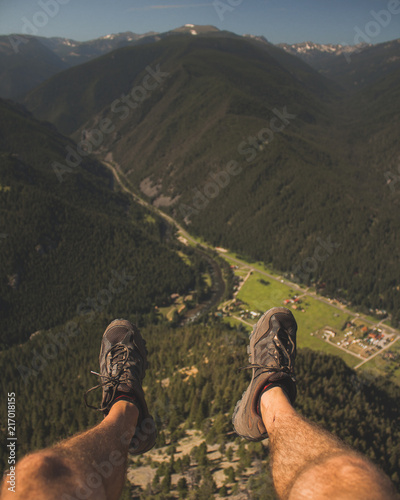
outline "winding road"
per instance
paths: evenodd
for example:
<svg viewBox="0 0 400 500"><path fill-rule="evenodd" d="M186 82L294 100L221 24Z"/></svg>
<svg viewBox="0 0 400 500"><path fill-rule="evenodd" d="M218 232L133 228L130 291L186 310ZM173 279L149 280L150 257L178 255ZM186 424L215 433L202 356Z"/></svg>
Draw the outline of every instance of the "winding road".
<svg viewBox="0 0 400 500"><path fill-rule="evenodd" d="M218 263L207 251L212 248L204 245L199 245L197 241L174 219L162 211L143 199L127 186L129 182L121 170L118 164L114 162L103 161L102 162L113 174L115 179L123 191L127 193L138 203L147 209L155 213L164 219L171 225L175 226L179 235L194 244L194 250L202 256L208 262L212 282L211 291L211 297L206 301L197 305L194 309L188 310L180 324L185 324L193 321L205 314L220 303L224 295L225 289L225 283L221 269Z"/></svg>

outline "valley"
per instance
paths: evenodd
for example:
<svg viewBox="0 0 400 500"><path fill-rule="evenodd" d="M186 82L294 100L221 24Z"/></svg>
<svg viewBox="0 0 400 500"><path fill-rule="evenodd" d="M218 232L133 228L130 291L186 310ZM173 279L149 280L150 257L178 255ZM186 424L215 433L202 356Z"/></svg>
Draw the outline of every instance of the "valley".
<svg viewBox="0 0 400 500"><path fill-rule="evenodd" d="M351 303L363 312L386 310L392 317L392 326L400 326L400 278L396 257L400 234L397 212L400 192L391 180L397 168L397 141L399 126L398 71L398 41L371 47L352 55L352 66L343 57L326 58L325 63L335 65L341 81L335 81L321 68L313 67L283 49L255 39L217 32L198 34L171 34L157 41L125 47L55 75L25 96L24 103L39 119L49 121L77 142L77 151L91 150L96 159L117 162L136 193L151 204L160 208L196 237L202 237L214 247L222 246L259 261L304 284L325 283L325 294ZM73 171L73 156L67 154L62 164ZM320 241L333 242L329 252L319 250ZM369 56L379 70L375 75L367 63ZM113 103L124 111L113 113ZM365 73L366 79L362 86L359 81Z"/></svg>
<svg viewBox="0 0 400 500"><path fill-rule="evenodd" d="M103 162L112 172L122 190L129 193L138 203L165 219L176 228L178 239L185 245L190 245L206 258L213 270L211 274L213 291L210 299L194 308L186 311L180 319L180 324L185 324L200 318L218 305L212 313L232 326L244 325L249 334L258 318L269 308L282 306L292 308L299 326L298 335L298 348L306 347L339 356L351 367L357 369L362 368L367 376L386 375L400 386L399 340L400 331L390 326L387 318L379 319L352 310L344 303L318 294L314 287L301 286L267 267L261 262L254 263L248 262L226 249L214 247L203 240L194 237L169 215L134 193L118 164L109 162ZM222 270L208 252L218 252L219 256L228 262L236 277L233 298L221 303L225 287Z"/></svg>

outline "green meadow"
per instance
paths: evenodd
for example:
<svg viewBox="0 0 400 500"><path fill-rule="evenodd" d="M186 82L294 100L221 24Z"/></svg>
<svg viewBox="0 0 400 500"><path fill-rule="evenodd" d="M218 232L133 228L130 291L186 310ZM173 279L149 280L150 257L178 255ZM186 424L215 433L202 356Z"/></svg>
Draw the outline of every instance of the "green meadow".
<svg viewBox="0 0 400 500"><path fill-rule="evenodd" d="M299 348L306 347L336 355L342 358L349 366L353 367L360 363L360 359L310 334L326 326L336 329L340 329L346 321L354 317L329 304L310 296L303 295L304 292L273 279L269 278L255 270L243 285L236 297L247 304L246 308L259 312L263 312L273 307L284 306L284 300L291 298L296 295L302 300L297 310L291 309L298 324L297 340ZM229 317L224 319L231 325L237 325L241 322L250 332L251 328L235 318ZM243 278L245 267L237 269L237 274ZM250 319L245 321L252 323ZM290 308L291 304L285 306Z"/></svg>

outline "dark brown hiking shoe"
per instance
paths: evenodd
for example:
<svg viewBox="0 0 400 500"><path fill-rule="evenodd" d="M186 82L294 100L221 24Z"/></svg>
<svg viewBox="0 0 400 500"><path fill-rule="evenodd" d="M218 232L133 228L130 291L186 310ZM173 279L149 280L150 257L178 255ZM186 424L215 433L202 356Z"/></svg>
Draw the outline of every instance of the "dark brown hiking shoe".
<svg viewBox="0 0 400 500"><path fill-rule="evenodd" d="M148 364L146 344L137 327L125 319L117 319L110 323L103 335L99 359L100 365L100 373L92 372L100 377L100 384L94 387L85 393L85 401L88 406L103 412L106 417L110 409L117 399L131 401L139 408L139 416L135 434L130 444L129 453L136 455L144 453L154 446L157 434L154 420L149 413L142 388L142 384ZM97 408L87 403L87 394L102 386L103 393L101 406Z"/></svg>
<svg viewBox="0 0 400 500"><path fill-rule="evenodd" d="M285 308L273 308L266 312L256 324L250 337L250 342L248 349L250 365L244 368L252 368L253 372L251 381L241 400L237 402L232 418L233 425L237 434L249 440L258 441L265 439L268 435L258 410L260 394L268 384L281 386L293 405L296 395L296 388L294 374L294 367L296 352L296 338L297 324L291 312Z"/></svg>

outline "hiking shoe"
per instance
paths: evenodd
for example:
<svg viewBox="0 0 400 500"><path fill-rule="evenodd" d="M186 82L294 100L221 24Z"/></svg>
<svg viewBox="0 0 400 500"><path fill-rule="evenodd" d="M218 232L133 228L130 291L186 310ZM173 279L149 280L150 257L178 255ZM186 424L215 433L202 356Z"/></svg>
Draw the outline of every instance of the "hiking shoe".
<svg viewBox="0 0 400 500"><path fill-rule="evenodd" d="M243 368L253 370L251 381L247 389L243 394L241 400L237 402L232 418L233 425L237 434L249 440L258 441L265 439L268 435L260 414L259 407L260 396L264 388L271 383L271 387L278 385L284 390L293 405L296 395L296 388L294 374L294 365L296 353L296 338L297 324L291 312L287 308L277 307L269 310L262 316L254 327L253 332L250 337L250 343L247 349L249 356L250 365Z"/></svg>
<svg viewBox="0 0 400 500"><path fill-rule="evenodd" d="M142 384L148 364L146 344L137 327L125 319L116 319L108 326L103 335L99 359L100 365L100 373L92 372L100 377L100 383L86 392L84 396L87 406L103 412L105 417L116 400L124 400L133 402L138 408L139 416L134 437L132 438L129 449L130 454L138 455L146 452L154 446L157 434L154 420L149 413L142 388ZM102 386L102 402L99 409L87 403L87 394Z"/></svg>

